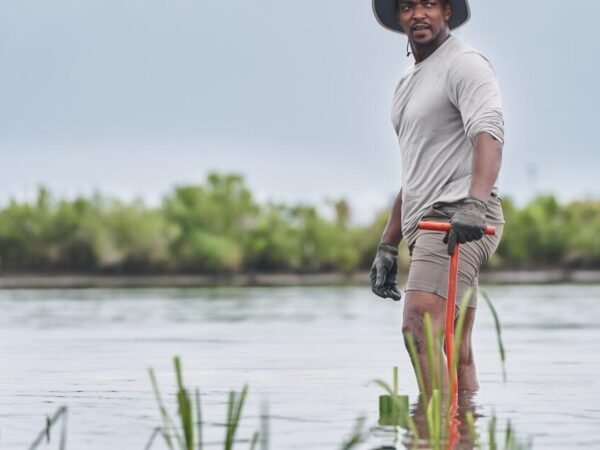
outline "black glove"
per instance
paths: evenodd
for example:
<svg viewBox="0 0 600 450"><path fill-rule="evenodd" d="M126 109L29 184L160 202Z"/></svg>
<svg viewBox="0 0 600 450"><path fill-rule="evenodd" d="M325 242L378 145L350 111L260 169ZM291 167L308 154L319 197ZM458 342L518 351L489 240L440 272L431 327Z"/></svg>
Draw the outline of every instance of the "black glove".
<svg viewBox="0 0 600 450"><path fill-rule="evenodd" d="M468 198L463 201L462 208L454 214L451 220L452 228L444 237L443 242L448 245L448 254L453 256L457 242L463 244L467 242L480 240L483 236L486 225L486 217L487 205L482 201L475 198Z"/></svg>
<svg viewBox="0 0 600 450"><path fill-rule="evenodd" d="M370 277L371 285L373 293L383 298L391 298L396 301L401 300L401 293L397 285L398 259L398 248L389 244L380 243L372 267Z"/></svg>

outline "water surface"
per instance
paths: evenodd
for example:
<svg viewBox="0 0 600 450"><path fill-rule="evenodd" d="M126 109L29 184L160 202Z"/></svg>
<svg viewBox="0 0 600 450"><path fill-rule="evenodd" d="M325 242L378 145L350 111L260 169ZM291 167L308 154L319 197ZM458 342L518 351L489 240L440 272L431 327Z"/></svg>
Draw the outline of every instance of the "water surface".
<svg viewBox="0 0 600 450"><path fill-rule="evenodd" d="M379 387L370 382L376 377L390 381L394 364L400 368L400 390L416 401L416 386L400 333L402 304L374 297L367 288L253 288L90 290L34 290L0 291L0 353L3 359L0 374L0 448L15 449L27 448L44 424L45 416L64 404L69 405L68 449L142 449L159 419L146 370L153 366L170 405L174 406L172 356L182 356L187 386L201 388L207 439L215 444L207 448L221 448L227 392L248 383L251 389L239 437L246 440L258 428L261 400L269 404L271 450L300 449L336 449L350 432L357 417L362 414L373 431L363 450L394 444L391 430L377 428ZM492 316L480 300L474 346L482 390L473 401L478 413L488 417L494 409L502 426L509 417L521 436L532 436L535 449L600 448L600 285L553 285L549 286L497 286L485 288L495 302L502 321L507 352L508 381L503 383ZM482 429L488 418L482 416L477 423Z"/></svg>

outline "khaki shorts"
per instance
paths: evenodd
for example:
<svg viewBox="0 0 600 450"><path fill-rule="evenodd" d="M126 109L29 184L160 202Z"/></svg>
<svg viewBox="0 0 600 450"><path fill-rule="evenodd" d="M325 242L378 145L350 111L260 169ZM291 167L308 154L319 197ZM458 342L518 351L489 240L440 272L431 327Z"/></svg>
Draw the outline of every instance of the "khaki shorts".
<svg viewBox="0 0 600 450"><path fill-rule="evenodd" d="M450 257L447 252L447 245L442 242L445 233L432 231L419 230L409 245L411 260L406 287L406 291L422 291L436 294L446 299L447 295L449 267ZM460 246L460 253L456 303L458 307L464 295L470 287L474 289L469 306L476 307L477 299L478 276L481 269L498 247L503 229L504 221L500 198L493 196L487 204L487 221L489 225L495 226L497 230L494 236L486 235L479 241L469 242ZM422 220L449 222L452 217L460 208L460 202L455 203L435 203L425 214Z"/></svg>

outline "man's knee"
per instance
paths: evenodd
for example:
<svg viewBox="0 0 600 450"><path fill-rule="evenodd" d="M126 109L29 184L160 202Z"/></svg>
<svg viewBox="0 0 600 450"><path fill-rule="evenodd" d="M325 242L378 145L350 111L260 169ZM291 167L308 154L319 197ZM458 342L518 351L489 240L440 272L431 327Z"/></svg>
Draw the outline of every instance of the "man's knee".
<svg viewBox="0 0 600 450"><path fill-rule="evenodd" d="M419 354L424 351L425 333L424 321L427 314L430 318L434 335L436 334L436 330L440 327L443 321L445 310L445 300L441 297L432 293L417 291L408 291L406 297L404 311L402 331L405 337L405 341L408 344L406 337L409 334L413 336Z"/></svg>
<svg viewBox="0 0 600 450"><path fill-rule="evenodd" d="M409 339L412 339L416 347L417 353L422 353L425 351L424 344L424 336L423 317L417 314L406 314L405 312L402 329L405 344L408 350L410 350Z"/></svg>
<svg viewBox="0 0 600 450"><path fill-rule="evenodd" d="M420 355L426 351L425 347L426 337L425 317L428 316L433 330L437 330L440 320L443 320L443 310L439 308L443 305L443 300L433 294L429 294L425 299L421 298L422 301L411 301L408 297L404 312L402 330L407 348L410 350L409 346L408 336L412 336L417 351Z"/></svg>

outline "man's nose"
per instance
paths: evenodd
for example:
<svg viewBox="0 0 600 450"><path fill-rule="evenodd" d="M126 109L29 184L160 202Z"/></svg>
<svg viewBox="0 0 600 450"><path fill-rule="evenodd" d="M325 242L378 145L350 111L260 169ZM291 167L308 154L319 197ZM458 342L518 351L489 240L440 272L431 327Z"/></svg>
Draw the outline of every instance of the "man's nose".
<svg viewBox="0 0 600 450"><path fill-rule="evenodd" d="M420 1L419 3L415 3L413 11L413 16L412 14L413 19L417 20L425 18L425 8L421 5Z"/></svg>

